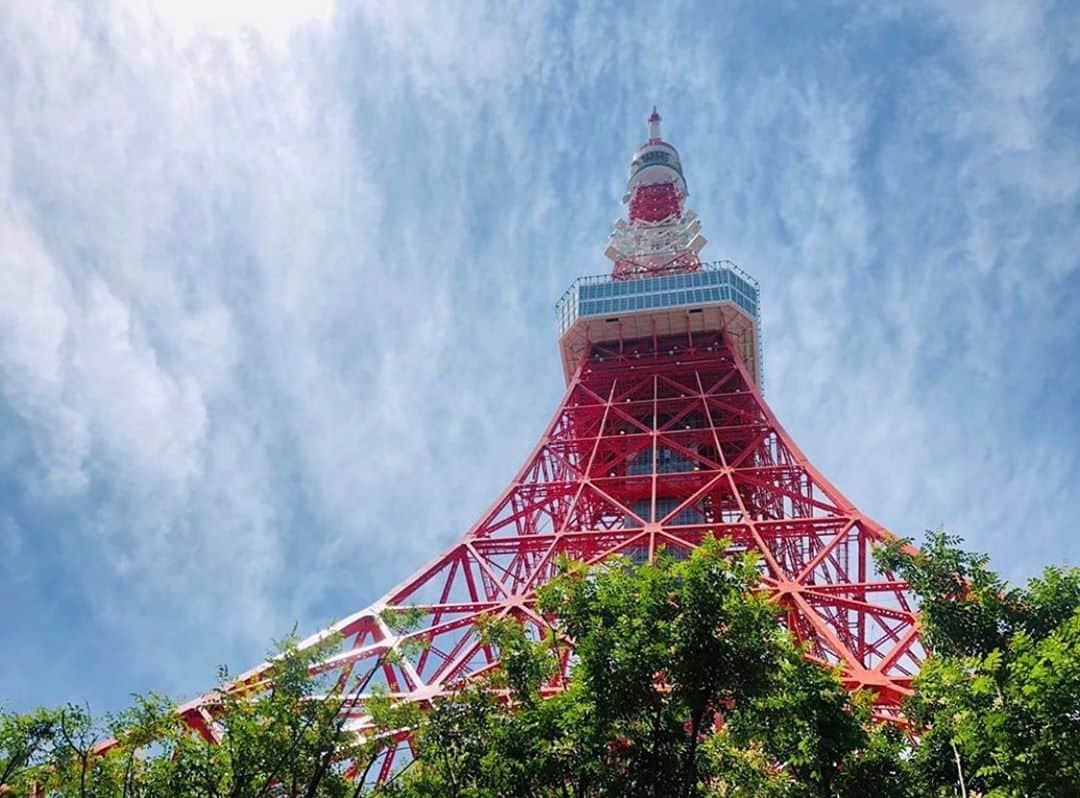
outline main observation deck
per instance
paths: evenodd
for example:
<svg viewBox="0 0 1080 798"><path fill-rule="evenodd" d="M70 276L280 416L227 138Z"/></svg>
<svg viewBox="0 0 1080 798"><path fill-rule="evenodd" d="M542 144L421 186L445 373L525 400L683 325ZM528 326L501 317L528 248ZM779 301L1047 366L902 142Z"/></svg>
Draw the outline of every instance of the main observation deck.
<svg viewBox="0 0 1080 798"><path fill-rule="evenodd" d="M762 385L762 349L760 341L759 286L754 279L729 260L704 263L699 271L626 280L613 280L609 274L581 277L574 281L556 305L555 310L565 377L568 383L594 343L626 342L659 336L727 331L756 384Z"/></svg>

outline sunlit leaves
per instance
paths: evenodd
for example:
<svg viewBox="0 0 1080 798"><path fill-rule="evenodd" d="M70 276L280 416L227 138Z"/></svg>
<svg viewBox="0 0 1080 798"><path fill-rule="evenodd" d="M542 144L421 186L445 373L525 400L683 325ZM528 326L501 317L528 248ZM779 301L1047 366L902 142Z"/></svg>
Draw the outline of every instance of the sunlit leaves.
<svg viewBox="0 0 1080 798"><path fill-rule="evenodd" d="M834 674L807 662L778 623L775 607L753 591L760 579L754 554L728 554L729 542L708 540L684 562L665 558L641 566L618 560L590 569L575 562L561 561L559 575L539 591L538 607L554 625L555 636L532 643L517 624L500 621L484 627L485 640L500 647L502 668L437 705L420 729L420 761L399 789L404 795L541 796L786 796L833 795L847 768L866 786L897 777L894 755L901 744L888 746L870 731L866 707L853 702ZM568 685L553 685L558 661L570 656L573 675ZM861 750L876 752L873 760L857 767L853 762ZM559 689L549 699L537 700L546 686ZM876 798L904 794L879 791Z"/></svg>
<svg viewBox="0 0 1080 798"><path fill-rule="evenodd" d="M480 642L498 654L499 665L458 683L426 710L377 691L364 697L363 711L375 729L362 738L348 732L344 722L358 706L355 688L391 660L381 658L346 680L317 665L339 643L333 638L301 651L290 637L280 645L266 679L244 689L222 689L208 708L214 744L183 723L171 702L154 694L136 699L130 709L96 723L87 709L72 707L26 715L0 714L0 774L19 795L32 783L57 795L85 798L277 798L357 798L369 789L365 777L398 735L412 733L417 757L375 794L403 798L588 798L613 795L682 798L869 798L1075 796L1080 777L1080 569L1050 569L1022 589L1006 586L983 557L960 550L956 538L934 531L921 553L897 543L879 554L881 565L909 581L921 601L921 620L932 648L904 708L907 727L871 721L873 695L845 691L838 674L809 661L777 622L775 607L757 593L758 565L753 554L730 554L728 541L707 541L685 561L664 558L642 566L617 560L592 568L568 560L539 594L536 608L552 626L541 638L511 617L485 617L476 629ZM406 635L420 612L398 607L382 620ZM102 755L96 745L109 736L117 742ZM563 682L565 662L573 678Z"/></svg>
<svg viewBox="0 0 1080 798"><path fill-rule="evenodd" d="M905 709L922 735L912 763L925 793L950 796L961 790L989 796L1074 796L1080 780L1080 635L1080 569L1049 568L1024 589L1008 587L988 566L987 558L959 550L958 540L939 531L928 533L926 546L917 556L894 546L882 560L909 580L920 597L927 640L934 650L915 681L916 695Z"/></svg>

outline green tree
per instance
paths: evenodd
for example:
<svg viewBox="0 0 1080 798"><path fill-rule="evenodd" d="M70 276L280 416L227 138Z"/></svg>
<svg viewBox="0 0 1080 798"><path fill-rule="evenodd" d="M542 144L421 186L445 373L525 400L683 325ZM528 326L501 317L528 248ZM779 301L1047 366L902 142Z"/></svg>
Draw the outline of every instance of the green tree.
<svg viewBox="0 0 1080 798"><path fill-rule="evenodd" d="M564 560L560 574L539 592L536 608L554 627L542 640L511 618L486 619L478 629L484 643L499 653L502 665L462 684L425 714L378 696L364 703L381 731L357 739L344 723L381 661L346 685L319 675L317 665L337 641L300 652L290 639L282 645L266 678L245 694L223 689L212 712L216 742L209 742L182 722L171 702L155 694L139 698L122 713L95 721L87 710L73 706L23 715L0 713L0 794L28 795L32 785L64 798L358 798L364 794L408 798L590 798L602 796L662 796L676 798L860 798L1075 796L1080 768L1080 570L1050 568L1023 588L1012 588L990 569L986 557L964 552L955 537L933 531L920 552L896 543L878 553L881 566L907 579L919 597L924 638L932 650L916 680L916 694L905 707L909 729L873 723L868 696L844 691L836 673L809 662L778 623L777 608L758 593L759 563L752 554L728 555L729 541L708 541L684 561L666 557L640 567L620 560L591 568ZM389 784L366 793L364 777L402 727L415 730L418 757ZM564 685L559 674L569 661L573 677Z"/></svg>
<svg viewBox="0 0 1080 798"><path fill-rule="evenodd" d="M563 572L539 592L538 607L556 626L558 634L541 641L530 641L516 623L490 624L485 632L502 653L503 668L439 704L419 728L419 761L398 789L399 795L486 798L498 796L760 796L907 795L891 787L898 779L900 737L888 740L871 729L867 708L844 691L835 674L807 662L778 623L776 607L754 591L761 577L753 554L728 555L728 541L709 541L683 561L661 557L657 563L636 566L621 561L590 569L578 563L562 563ZM552 682L558 661L572 657L572 678L566 686ZM540 698L544 686L565 688L546 701Z"/></svg>
<svg viewBox="0 0 1080 798"><path fill-rule="evenodd" d="M27 714L5 713L0 706L0 785L10 784L23 773L36 768L51 755L60 715L54 711L40 710Z"/></svg>
<svg viewBox="0 0 1080 798"><path fill-rule="evenodd" d="M362 741L344 727L363 680L347 693L343 685L312 675L312 665L329 651L335 640L301 652L290 638L281 645L263 687L248 694L222 689L212 710L215 741L208 741L183 722L171 702L157 695L138 697L131 708L97 723L87 711L75 706L29 716L9 715L0 716L0 760L8 789L16 795L29 795L32 784L49 795L67 798L263 798L354 798L363 794L363 782L350 777L346 768L355 767L361 772L378 758L389 738L377 735ZM369 708L391 727L416 724L415 709L375 700ZM228 673L221 673L223 683L228 682Z"/></svg>
<svg viewBox="0 0 1080 798"><path fill-rule="evenodd" d="M962 551L959 539L939 531L929 532L923 549L915 554L898 544L880 553L881 564L907 578L921 601L921 623L932 652L915 681L916 694L905 709L920 736L912 763L922 794L945 796L1077 796L1080 783L1080 569L1048 568L1024 588L1011 588L988 567L987 557Z"/></svg>

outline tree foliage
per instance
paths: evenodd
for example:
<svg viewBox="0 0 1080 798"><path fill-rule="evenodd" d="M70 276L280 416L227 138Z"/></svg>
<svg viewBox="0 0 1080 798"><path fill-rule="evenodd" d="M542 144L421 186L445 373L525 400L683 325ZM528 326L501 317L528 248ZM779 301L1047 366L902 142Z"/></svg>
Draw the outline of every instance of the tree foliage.
<svg viewBox="0 0 1080 798"><path fill-rule="evenodd" d="M774 796L895 795L898 737L889 740L871 726L865 700L850 697L834 674L808 662L777 622L777 607L753 591L761 577L754 554L727 555L728 541L709 541L683 562L661 557L656 564L634 567L619 561L591 571L576 563L563 563L563 572L540 591L538 605L555 626L556 633L544 640L530 641L516 623L490 624L488 633L503 653L504 668L483 684L474 684L437 706L420 729L419 762L398 790L400 795L484 798L499 796ZM573 657L571 683L548 700L541 700L560 660ZM860 788L854 788L851 773L859 773Z"/></svg>
<svg viewBox="0 0 1080 798"><path fill-rule="evenodd" d="M26 716L7 714L0 719L0 771L6 776L0 794L76 798L272 798L285 795L307 798L348 798L364 794L347 772L348 766L363 770L378 758L384 743L379 739L361 741L344 729L345 711L356 698L311 672L310 666L334 644L333 640L301 652L289 638L279 648L268 676L272 687L245 694L221 689L213 713L212 731L217 740L208 740L185 724L170 701L154 694L136 698L134 704L123 712L95 721L87 710L73 706ZM418 722L413 708L376 702L373 708L389 724L413 724ZM227 671L220 674L223 685L230 680Z"/></svg>
<svg viewBox="0 0 1080 798"><path fill-rule="evenodd" d="M498 652L503 666L463 684L425 713L377 697L364 704L382 731L362 740L348 733L343 722L357 695L311 670L337 641L300 652L290 639L279 647L268 682L246 694L221 690L213 715L214 743L182 724L171 702L154 694L138 698L123 712L97 720L85 709L71 706L26 714L0 713L0 796L239 798L353 798L373 794L403 798L587 798L603 796L661 796L673 798L862 798L1076 796L1080 770L1080 570L1051 568L1022 588L1011 587L990 569L986 557L962 551L958 538L930 532L921 552L897 543L878 552L880 566L908 580L919 599L924 638L933 651L915 680L916 694L905 707L909 729L871 722L870 696L846 692L836 673L811 663L778 623L777 607L756 591L761 566L753 554L730 554L729 541L708 541L684 561L664 556L642 567L620 560L592 568L563 560L559 575L539 592L536 608L554 628L539 640L511 618L489 618L480 625L485 644ZM417 757L392 783L375 789L365 777L399 728L413 728ZM558 679L567 661L573 676L565 685ZM110 737L116 742L103 754L99 744Z"/></svg>
<svg viewBox="0 0 1080 798"><path fill-rule="evenodd" d="M954 796L1075 796L1080 794L1080 569L1048 568L1024 588L1010 588L988 565L987 557L961 551L959 539L939 531L929 532L923 549L915 554L898 543L881 552L880 563L907 578L921 599L921 622L934 653L924 665L915 682L916 694L905 709L921 735L911 762L923 795Z"/></svg>

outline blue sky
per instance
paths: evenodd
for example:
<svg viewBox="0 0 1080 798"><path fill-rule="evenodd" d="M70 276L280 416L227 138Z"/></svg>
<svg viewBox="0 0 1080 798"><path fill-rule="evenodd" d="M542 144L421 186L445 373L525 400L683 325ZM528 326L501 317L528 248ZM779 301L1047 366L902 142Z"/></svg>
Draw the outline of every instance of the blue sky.
<svg viewBox="0 0 1080 798"><path fill-rule="evenodd" d="M1076 526L1080 385L1080 15L1071 3L670 3L522 4L191 2L97 3L16 0L0 7L0 695L14 708L84 699L97 711L119 708L131 692L155 688L184 698L211 686L219 662L244 670L296 623L305 632L365 606L462 533L495 496L531 448L562 393L551 307L573 277L607 270L602 254L628 166L654 101L680 154L709 243L703 255L735 260L762 284L768 400L811 459L860 507L903 536L944 523L1014 580L1080 557Z"/></svg>

